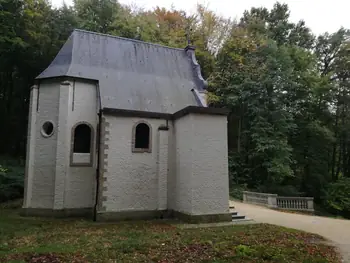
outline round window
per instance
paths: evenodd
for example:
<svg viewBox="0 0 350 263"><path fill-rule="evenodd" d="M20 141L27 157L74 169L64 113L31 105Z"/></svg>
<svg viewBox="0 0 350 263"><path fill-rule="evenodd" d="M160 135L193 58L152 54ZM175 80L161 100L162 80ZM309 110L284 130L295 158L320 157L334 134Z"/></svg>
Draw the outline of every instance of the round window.
<svg viewBox="0 0 350 263"><path fill-rule="evenodd" d="M52 135L54 131L54 127L52 122L51 121L47 121L42 125L42 129L41 132L44 137L48 137L52 136Z"/></svg>

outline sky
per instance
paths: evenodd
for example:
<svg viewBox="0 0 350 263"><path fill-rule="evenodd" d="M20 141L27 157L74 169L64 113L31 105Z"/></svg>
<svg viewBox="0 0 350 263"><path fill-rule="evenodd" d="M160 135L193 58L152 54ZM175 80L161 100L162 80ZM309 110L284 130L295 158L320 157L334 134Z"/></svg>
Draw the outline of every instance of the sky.
<svg viewBox="0 0 350 263"><path fill-rule="evenodd" d="M279 2L288 4L291 14L291 21L296 22L302 19L306 22L307 26L311 28L314 33L318 35L327 32L331 33L336 31L342 26L350 29L350 0L280 0ZM244 11L253 7L259 7L263 6L271 9L276 0L175 0L119 0L120 3L125 4L133 4L146 9L151 9L157 6L169 8L173 5L177 8L190 12L194 10L197 3L205 4L212 10L225 17L240 18ZM51 0L53 5L58 7L58 6L62 5L63 0ZM70 5L73 0L64 0L66 4Z"/></svg>

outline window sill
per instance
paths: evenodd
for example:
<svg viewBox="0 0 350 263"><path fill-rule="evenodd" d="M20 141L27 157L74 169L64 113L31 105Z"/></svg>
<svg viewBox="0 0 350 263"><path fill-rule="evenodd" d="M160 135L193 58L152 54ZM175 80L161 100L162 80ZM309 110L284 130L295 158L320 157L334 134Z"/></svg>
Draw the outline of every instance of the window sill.
<svg viewBox="0 0 350 263"><path fill-rule="evenodd" d="M151 149L149 148L133 148L132 151L134 153L151 153Z"/></svg>
<svg viewBox="0 0 350 263"><path fill-rule="evenodd" d="M88 167L92 166L92 155L89 153L73 153L71 157L71 166L88 166Z"/></svg>

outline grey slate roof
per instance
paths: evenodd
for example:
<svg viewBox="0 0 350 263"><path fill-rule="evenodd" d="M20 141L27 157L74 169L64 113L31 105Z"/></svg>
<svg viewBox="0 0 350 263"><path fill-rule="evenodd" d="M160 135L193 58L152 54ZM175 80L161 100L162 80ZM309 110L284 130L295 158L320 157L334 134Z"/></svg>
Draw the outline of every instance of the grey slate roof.
<svg viewBox="0 0 350 263"><path fill-rule="evenodd" d="M99 81L100 92L102 108L109 108L168 113L173 113L187 106L203 106L195 91L202 91L206 84L200 74L200 68L195 59L193 50L177 49L149 43L107 35L80 30L74 30L71 35L47 69L36 78L41 79L65 76L91 79Z"/></svg>

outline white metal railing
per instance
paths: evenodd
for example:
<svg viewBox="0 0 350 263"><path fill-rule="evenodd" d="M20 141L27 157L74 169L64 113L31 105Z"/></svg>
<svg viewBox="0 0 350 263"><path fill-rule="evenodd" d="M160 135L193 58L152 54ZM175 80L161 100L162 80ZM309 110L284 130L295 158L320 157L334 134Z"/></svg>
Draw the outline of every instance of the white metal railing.
<svg viewBox="0 0 350 263"><path fill-rule="evenodd" d="M263 193L244 191L243 194L243 202L253 204L266 206L272 208L283 209L287 210L308 211L314 211L314 201L313 197L282 197L275 194Z"/></svg>

